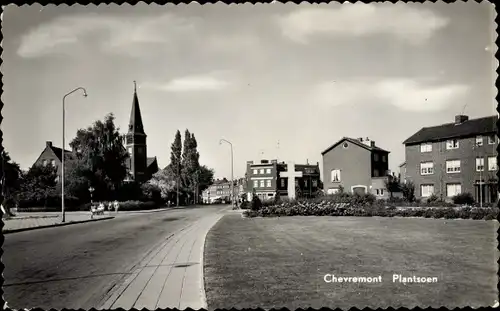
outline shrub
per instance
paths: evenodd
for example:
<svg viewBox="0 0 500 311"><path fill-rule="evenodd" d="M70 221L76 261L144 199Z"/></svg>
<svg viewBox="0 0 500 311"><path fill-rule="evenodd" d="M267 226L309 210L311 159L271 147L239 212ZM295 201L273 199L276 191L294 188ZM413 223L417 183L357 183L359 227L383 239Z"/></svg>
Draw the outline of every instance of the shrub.
<svg viewBox="0 0 500 311"><path fill-rule="evenodd" d="M262 203L260 199L257 195L254 194L252 200L251 205L251 209L255 211L257 211L261 209L262 207Z"/></svg>
<svg viewBox="0 0 500 311"><path fill-rule="evenodd" d="M452 196L453 203L461 205L470 205L474 204L474 199L471 193L462 193L457 195L456 194L453 198Z"/></svg>

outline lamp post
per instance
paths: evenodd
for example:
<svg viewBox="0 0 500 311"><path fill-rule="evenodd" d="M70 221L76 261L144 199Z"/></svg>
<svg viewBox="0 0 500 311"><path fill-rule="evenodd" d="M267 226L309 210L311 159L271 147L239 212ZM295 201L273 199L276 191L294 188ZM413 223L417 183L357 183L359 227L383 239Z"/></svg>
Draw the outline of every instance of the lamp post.
<svg viewBox="0 0 500 311"><path fill-rule="evenodd" d="M61 159L62 157L61 172L61 181L62 191L61 195L62 203L62 222L65 222L65 203L64 199L65 173L65 101L66 97L79 90L83 91L83 96L87 98L87 93L85 88L81 87L78 87L70 92L63 96L62 104L62 154Z"/></svg>
<svg viewBox="0 0 500 311"><path fill-rule="evenodd" d="M219 143L220 145L224 142L230 145L231 149L231 195L232 206L234 206L234 189L233 164L233 147L232 143L227 140L223 139L221 139Z"/></svg>

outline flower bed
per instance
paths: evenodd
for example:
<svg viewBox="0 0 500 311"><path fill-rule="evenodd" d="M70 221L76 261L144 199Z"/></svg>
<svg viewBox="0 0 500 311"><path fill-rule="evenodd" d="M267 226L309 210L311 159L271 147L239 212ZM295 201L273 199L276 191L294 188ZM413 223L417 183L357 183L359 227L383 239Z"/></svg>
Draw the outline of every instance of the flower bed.
<svg viewBox="0 0 500 311"><path fill-rule="evenodd" d="M462 207L450 205L446 206L428 206L402 207L390 206L374 202L370 204L358 202L352 202L354 200L349 200L350 202L339 202L324 200L317 202L319 200L312 200L304 202L284 202L276 204L265 205L257 210L248 210L244 211L244 215L248 217L268 217L291 216L357 216L368 217L372 216L389 217L416 217L435 218L458 219L483 219L487 220L496 219L500 210L495 207Z"/></svg>

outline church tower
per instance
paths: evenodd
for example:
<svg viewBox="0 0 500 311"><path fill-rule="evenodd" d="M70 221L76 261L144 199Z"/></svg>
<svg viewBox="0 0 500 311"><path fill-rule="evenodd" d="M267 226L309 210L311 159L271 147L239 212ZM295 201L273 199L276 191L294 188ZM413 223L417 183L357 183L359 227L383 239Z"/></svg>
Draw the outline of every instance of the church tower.
<svg viewBox="0 0 500 311"><path fill-rule="evenodd" d="M134 93L129 125L128 132L126 136L126 147L130 157L130 174L133 180L139 182L143 182L147 180L147 149L146 140L147 136L144 131L137 93L136 86L136 81L134 81Z"/></svg>

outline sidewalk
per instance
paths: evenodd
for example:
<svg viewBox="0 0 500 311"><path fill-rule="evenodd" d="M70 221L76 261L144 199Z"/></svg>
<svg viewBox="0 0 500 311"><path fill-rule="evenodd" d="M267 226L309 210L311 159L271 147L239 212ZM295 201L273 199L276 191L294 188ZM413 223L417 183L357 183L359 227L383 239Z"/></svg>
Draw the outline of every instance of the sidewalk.
<svg viewBox="0 0 500 311"><path fill-rule="evenodd" d="M44 215L28 213L19 213L15 216L9 219L3 219L4 225L2 232L5 233L28 230L38 228L50 227L69 224L110 219L114 218L113 215L104 214L98 216L94 215L92 220L89 212L71 212L65 214L65 223L62 223L61 213L44 213Z"/></svg>
<svg viewBox="0 0 500 311"><path fill-rule="evenodd" d="M114 309L118 308L129 309L134 308L139 309L146 308L150 310L169 308L185 309L189 307L195 310L202 308L207 308L203 280L203 254L206 235L210 229L224 214L221 213L205 217L177 233L171 238L167 240L140 263L137 268L126 281L114 291L99 309Z"/></svg>

